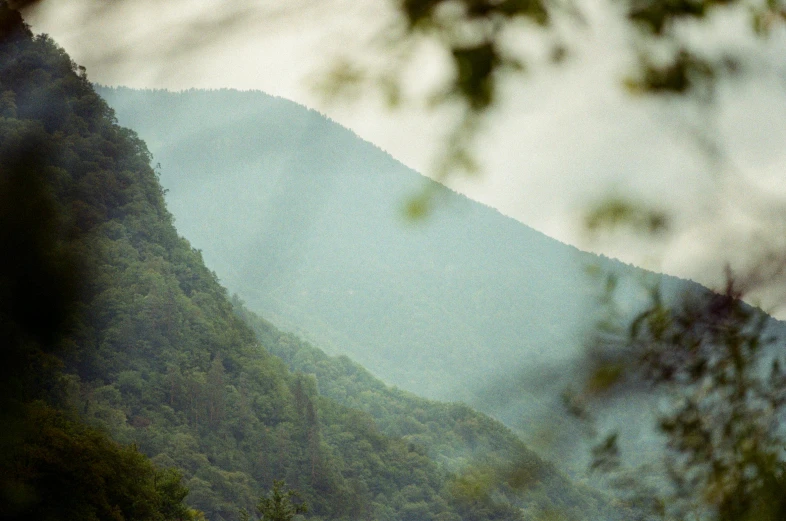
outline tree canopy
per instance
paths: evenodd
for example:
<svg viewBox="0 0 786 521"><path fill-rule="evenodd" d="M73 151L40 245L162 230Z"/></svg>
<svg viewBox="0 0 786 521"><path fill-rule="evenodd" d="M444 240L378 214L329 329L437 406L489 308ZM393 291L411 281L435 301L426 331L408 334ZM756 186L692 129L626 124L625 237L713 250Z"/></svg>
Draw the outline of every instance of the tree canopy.
<svg viewBox="0 0 786 521"><path fill-rule="evenodd" d="M261 515L263 521L291 521L296 515L308 513L308 509L307 505L299 501L300 494L294 490L286 490L286 486L283 480L275 480L271 491L266 495L261 497L257 505L257 510Z"/></svg>

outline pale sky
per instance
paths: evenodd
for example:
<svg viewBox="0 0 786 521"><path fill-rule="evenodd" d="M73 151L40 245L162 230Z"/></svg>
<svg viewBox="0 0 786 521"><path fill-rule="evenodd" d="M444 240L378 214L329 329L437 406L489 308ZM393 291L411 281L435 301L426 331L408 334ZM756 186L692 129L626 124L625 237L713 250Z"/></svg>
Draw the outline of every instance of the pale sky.
<svg viewBox="0 0 786 521"><path fill-rule="evenodd" d="M630 69L630 54L624 51L627 34L603 2L583 2L588 26L565 32L574 53L565 65L540 67L505 84L502 103L489 118L475 150L483 171L473 179L455 178L449 182L455 188L559 240L642 266L718 286L725 265L744 266L770 246L786 252L786 119L786 30L778 26L765 44L745 36L747 20L730 12L714 17L708 30L687 32L685 37L708 49L719 42L738 51L752 71L723 84L717 101L713 106L635 99L621 89L622 79ZM428 110L419 102L394 111L388 110L375 93L364 93L350 102L327 102L312 88L335 58L343 54L371 63L379 63L380 55L371 51L374 37L392 16L388 0L290 0L283 9L275 1L141 0L108 3L101 0L51 0L26 15L35 32L47 32L80 64L86 66L90 80L104 84L166 89L219 88L258 89L320 110L425 175L431 171L451 120L449 110ZM591 205L610 196L629 196L671 213L673 232L657 241L623 234L592 238L584 231L582 215ZM417 100L440 75L440 53L425 44L415 63L405 73L410 96ZM518 35L512 43L537 56L537 37ZM770 308L782 297L757 295ZM721 151L720 156L706 153L707 139Z"/></svg>

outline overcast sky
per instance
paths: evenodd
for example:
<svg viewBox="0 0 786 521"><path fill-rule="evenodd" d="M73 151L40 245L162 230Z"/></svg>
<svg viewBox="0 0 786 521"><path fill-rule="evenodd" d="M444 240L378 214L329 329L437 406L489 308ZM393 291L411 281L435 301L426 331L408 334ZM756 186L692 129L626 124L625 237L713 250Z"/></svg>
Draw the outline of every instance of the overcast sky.
<svg viewBox="0 0 786 521"><path fill-rule="evenodd" d="M630 54L623 51L627 33L601 2L589 2L587 28L570 33L573 56L565 65L538 68L505 84L503 101L489 120L475 150L484 170L474 179L454 178L452 186L555 238L647 267L717 285L727 262L740 267L770 244L785 249L782 208L786 208L786 31L779 27L764 46L745 36L746 18L732 14L716 16L707 32L688 35L700 43L719 42L739 50L754 71L723 86L717 103L700 111L694 105L635 99L621 89L621 80L630 69ZM429 174L451 120L448 111L429 111L418 103L390 112L372 92L348 102L327 103L313 88L333 59L342 53L373 62L381 57L369 51L372 39L391 17L388 0L338 0L274 2L159 0L114 1L60 0L42 2L42 8L26 14L35 32L47 32L79 63L86 66L90 80L104 84L175 89L224 87L262 90L320 110L418 171ZM630 196L666 211L673 217L673 233L657 241L631 236L593 238L584 231L582 215L588 208L609 195ZM414 99L439 73L439 54L425 49L406 76ZM706 139L720 147L721 156L706 153Z"/></svg>

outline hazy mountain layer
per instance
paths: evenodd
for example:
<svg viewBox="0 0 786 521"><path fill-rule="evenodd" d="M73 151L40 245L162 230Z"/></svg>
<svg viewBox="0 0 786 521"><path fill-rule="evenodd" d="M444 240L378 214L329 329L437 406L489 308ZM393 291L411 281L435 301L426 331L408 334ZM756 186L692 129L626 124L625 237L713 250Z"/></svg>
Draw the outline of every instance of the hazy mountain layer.
<svg viewBox="0 0 786 521"><path fill-rule="evenodd" d="M423 222L408 222L403 216L403 203L430 181L322 115L291 102L256 92L190 90L182 93L101 88L101 92L117 112L118 120L140 133L161 165L161 181L180 230L189 237L228 288L242 297L249 307L285 329L293 330L334 353L346 353L386 381L429 398L466 401L514 424L525 413L547 412L564 381L559 378L526 378L533 375L543 376L545 368L564 377L564 363L581 347L585 327L594 321L599 282L585 274L588 266L619 270L631 268L557 242L492 209L443 188L435 200L439 209Z"/></svg>

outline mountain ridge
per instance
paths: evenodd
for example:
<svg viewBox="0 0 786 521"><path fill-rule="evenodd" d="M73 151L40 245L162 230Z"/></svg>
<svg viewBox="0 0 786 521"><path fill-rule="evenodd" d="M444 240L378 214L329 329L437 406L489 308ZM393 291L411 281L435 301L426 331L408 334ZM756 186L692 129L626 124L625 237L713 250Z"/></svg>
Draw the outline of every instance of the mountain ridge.
<svg viewBox="0 0 786 521"><path fill-rule="evenodd" d="M139 88L120 85L109 85L98 83L93 83L97 92L104 93L110 99L114 98L113 92L121 93L143 93L173 95L196 93L234 93L256 95L260 95L285 104L290 104L298 108L318 115L337 127L352 134L356 138L373 147L391 160L402 164L409 170L416 171L413 166L408 165L402 160L383 147L357 133L354 129L348 127L321 110L287 98L282 96L271 94L259 89L242 89L225 87L217 88L191 88L179 89L157 88ZM424 175L423 179L440 184L440 189L469 200L499 214L499 216L513 220L545 238L581 253L591 253L576 246L572 244L550 236L515 217L505 213L499 209L484 202L473 198L451 187ZM691 280L664 273L658 273L601 253L592 253L599 257L659 275L674 277L687 282L696 282Z"/></svg>
<svg viewBox="0 0 786 521"><path fill-rule="evenodd" d="M384 151L310 108L256 91L135 91L124 88L101 89L124 123L149 137L156 160L173 167L161 177L178 222L225 284L255 310L284 329L293 330L331 352L347 354L387 382L431 398L463 401L479 407L478 389L466 389L467 382L476 387L499 371L504 379L526 359L547 363L573 356L581 347L583 331L594 325L597 295L603 291L602 276L606 271L661 281L670 292L692 283L657 274L559 242L494 209L436 183L407 168ZM437 211L423 222L409 223L402 216L403 202L426 187L435 193ZM287 257L271 258L266 250L286 246ZM586 265L594 265L602 277L594 279L584 275ZM192 127L199 121L199 134L179 131ZM421 373L403 368L416 365ZM198 206L202 215L188 212ZM638 291L629 283L631 296Z"/></svg>

